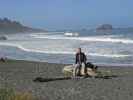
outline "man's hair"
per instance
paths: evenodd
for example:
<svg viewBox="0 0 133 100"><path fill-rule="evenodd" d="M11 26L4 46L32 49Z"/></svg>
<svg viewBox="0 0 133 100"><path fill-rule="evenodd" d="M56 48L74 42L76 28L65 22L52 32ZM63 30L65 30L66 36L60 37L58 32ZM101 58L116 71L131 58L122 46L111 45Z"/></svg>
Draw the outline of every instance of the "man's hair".
<svg viewBox="0 0 133 100"><path fill-rule="evenodd" d="M81 49L80 46L78 49L82 50Z"/></svg>

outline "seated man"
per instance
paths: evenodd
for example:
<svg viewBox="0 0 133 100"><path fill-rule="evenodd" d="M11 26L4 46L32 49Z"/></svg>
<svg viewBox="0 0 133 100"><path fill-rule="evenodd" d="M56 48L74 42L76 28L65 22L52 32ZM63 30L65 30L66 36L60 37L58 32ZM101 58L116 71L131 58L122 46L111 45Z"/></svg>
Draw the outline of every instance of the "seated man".
<svg viewBox="0 0 133 100"><path fill-rule="evenodd" d="M81 48L78 48L77 51L75 61L75 67L76 67L73 74L75 75L73 76L76 76L76 73L78 69L78 74L77 75L80 76L81 74L80 73L82 66L84 69L84 73L87 74L86 71L86 59L87 61L86 55L82 52Z"/></svg>

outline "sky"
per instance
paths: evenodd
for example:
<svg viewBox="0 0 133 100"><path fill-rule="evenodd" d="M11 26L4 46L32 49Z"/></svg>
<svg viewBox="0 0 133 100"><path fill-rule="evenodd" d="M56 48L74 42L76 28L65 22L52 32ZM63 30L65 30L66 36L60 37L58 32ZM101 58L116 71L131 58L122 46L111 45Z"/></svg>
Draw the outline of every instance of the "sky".
<svg viewBox="0 0 133 100"><path fill-rule="evenodd" d="M0 18L7 17L10 19L19 21L25 25L40 28L51 30L66 29L74 29L89 28L93 28L99 26L97 25L106 24L111 24L115 27L129 27L133 26L133 0L0 0Z"/></svg>

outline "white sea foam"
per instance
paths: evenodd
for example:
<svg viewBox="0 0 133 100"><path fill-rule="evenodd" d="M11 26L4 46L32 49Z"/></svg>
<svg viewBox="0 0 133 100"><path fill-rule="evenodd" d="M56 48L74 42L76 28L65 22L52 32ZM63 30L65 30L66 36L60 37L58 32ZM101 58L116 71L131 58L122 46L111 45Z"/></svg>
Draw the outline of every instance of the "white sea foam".
<svg viewBox="0 0 133 100"><path fill-rule="evenodd" d="M27 48L29 49L23 47L23 46L17 44L5 43L0 43L0 45L5 46L9 46L13 47L18 48L24 51L29 52L43 53L48 54L70 54L74 55L76 53L73 51L64 51L62 50L58 51L54 51L50 50L52 51L44 50L31 49ZM114 58L122 58L131 56L133 55L116 54L109 54L95 53L89 53L86 55L101 57Z"/></svg>
<svg viewBox="0 0 133 100"><path fill-rule="evenodd" d="M94 56L98 56L111 58L122 58L132 56L130 55L118 54L106 54L94 53L89 53L89 55Z"/></svg>
<svg viewBox="0 0 133 100"><path fill-rule="evenodd" d="M41 36L37 35L32 35L33 38L47 39L52 39L65 40L63 39L70 40L77 40L84 41L97 42L106 42L119 43L129 44L133 44L133 40L129 39L124 39L120 38L122 39L118 38L104 37L67 37L63 36L65 37L61 36L46 36L48 35L44 36L45 35Z"/></svg>

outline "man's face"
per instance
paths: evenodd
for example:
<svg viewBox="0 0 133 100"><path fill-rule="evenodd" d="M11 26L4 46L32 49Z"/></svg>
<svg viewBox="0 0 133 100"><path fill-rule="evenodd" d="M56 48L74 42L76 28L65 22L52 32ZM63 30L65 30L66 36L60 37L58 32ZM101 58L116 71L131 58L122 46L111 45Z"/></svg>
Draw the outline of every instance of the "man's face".
<svg viewBox="0 0 133 100"><path fill-rule="evenodd" d="M81 53L81 49L79 47L77 50L77 53Z"/></svg>

